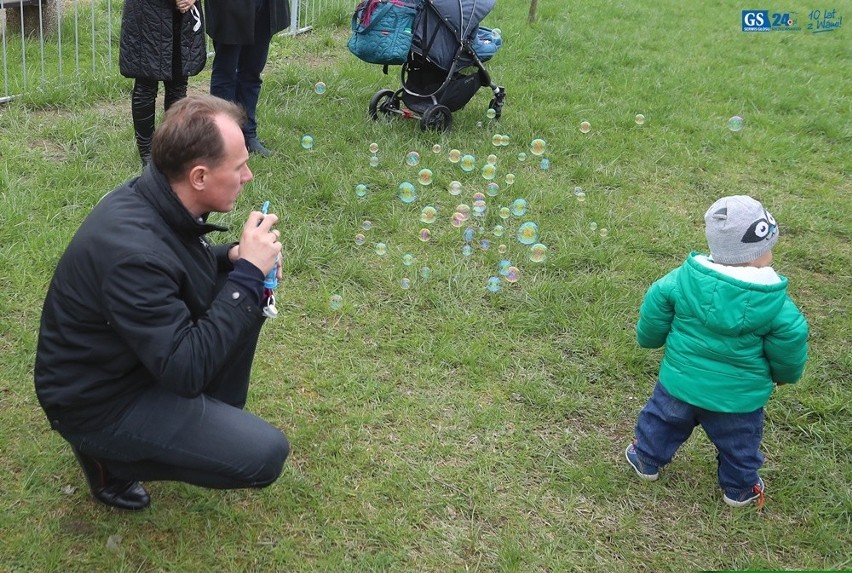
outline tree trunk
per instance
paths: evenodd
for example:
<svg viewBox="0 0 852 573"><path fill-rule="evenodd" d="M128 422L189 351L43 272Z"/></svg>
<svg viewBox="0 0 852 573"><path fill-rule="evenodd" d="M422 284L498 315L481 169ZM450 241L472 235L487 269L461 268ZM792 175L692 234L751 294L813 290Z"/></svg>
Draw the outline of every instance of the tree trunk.
<svg viewBox="0 0 852 573"><path fill-rule="evenodd" d="M538 0L531 0L530 8L528 18L528 23L532 23L536 20L537 14L537 10Z"/></svg>

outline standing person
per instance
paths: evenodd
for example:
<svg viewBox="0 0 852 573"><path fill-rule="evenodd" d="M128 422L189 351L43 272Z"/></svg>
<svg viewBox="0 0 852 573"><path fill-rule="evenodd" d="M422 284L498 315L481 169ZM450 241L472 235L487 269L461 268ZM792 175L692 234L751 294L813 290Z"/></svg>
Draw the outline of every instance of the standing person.
<svg viewBox="0 0 852 573"><path fill-rule="evenodd" d="M757 473L764 460L759 448L763 434L764 408L776 384L794 383L801 377L806 363L808 326L803 316L787 293L787 280L772 269L772 249L780 234L775 220L758 201L745 195L720 198L705 213L706 234L711 256L691 252L685 263L653 284L644 297L637 325L637 340L645 349L666 346L656 387L638 418L633 443L626 448L626 459L641 478L652 481L659 479L659 468L669 463L677 450L699 423L717 448L718 480L726 504L737 507L756 502L762 507L765 484Z"/></svg>
<svg viewBox="0 0 852 573"><path fill-rule="evenodd" d="M215 53L212 66L210 89L211 94L236 103L243 107L247 115L247 122L242 126L247 149L262 156L270 156L274 153L258 139L256 111L262 82L261 73L266 65L270 43L273 35L287 28L290 23L289 0L206 0L207 17L207 32L213 40Z"/></svg>
<svg viewBox="0 0 852 573"><path fill-rule="evenodd" d="M275 215L252 212L243 226L240 243L213 246L205 234L226 229L205 222L209 213L231 211L244 186L252 177L240 127L246 116L237 105L206 94L184 98L172 105L153 138L152 164L138 176L106 195L81 225L59 261L44 303L35 364L35 390L50 423L71 445L96 500L121 509L143 509L151 499L139 481L174 480L211 488L263 487L277 480L289 451L288 440L279 430L245 410L251 365L264 317L261 308L264 276L273 269L281 249Z"/></svg>
<svg viewBox="0 0 852 573"><path fill-rule="evenodd" d="M134 79L131 106L136 141L143 167L151 161L151 142L155 126L156 99L160 80L164 83L164 107L167 111L173 103L186 96L188 77L196 75L203 69L206 62L206 52L201 5L194 0L125 0L123 5L119 56L120 72L123 76Z"/></svg>

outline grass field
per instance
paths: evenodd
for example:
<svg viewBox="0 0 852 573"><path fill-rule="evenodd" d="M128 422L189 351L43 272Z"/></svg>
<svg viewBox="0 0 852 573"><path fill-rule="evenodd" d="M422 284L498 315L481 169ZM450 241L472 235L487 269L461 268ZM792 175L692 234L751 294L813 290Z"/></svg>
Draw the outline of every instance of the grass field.
<svg viewBox="0 0 852 573"><path fill-rule="evenodd" d="M248 408L287 432L293 448L281 479L262 491L209 491L177 483L148 483L153 505L134 515L93 504L68 446L46 423L32 390L32 370L41 305L54 265L81 221L102 195L139 171L129 113L130 80L111 77L46 94L34 91L0 109L0 571L238 572L496 571L507 572L852 569L852 379L850 299L852 291L852 74L849 24L829 32L741 32L741 2L540 2L537 23L527 23L527 0L501 0L483 24L503 29L504 45L487 69L508 94L500 122L486 118L490 90L484 89L459 113L449 134L422 133L414 120L370 121L366 106L377 89L399 87L399 77L355 59L346 49L349 13L326 19L308 35L274 39L260 107L260 136L278 154L250 160L255 175L233 213L213 216L234 230L213 240L234 240L245 216L267 199L281 218L284 279L278 289L280 317L264 326ZM645 288L696 250L706 250L702 214L717 197L747 193L761 200L781 224L774 261L811 328L809 364L801 383L779 389L768 403L764 443L766 509L731 510L720 501L713 445L698 430L655 484L639 481L622 457L638 413L653 387L662 352L638 349L633 331ZM488 198L480 236L492 244L463 255L463 230L449 224L455 207L486 187L479 170L488 154L497 155L498 196ZM534 264L514 235L522 221L536 221L548 259ZM485 285L505 257L518 267L521 279L492 294ZM844 19L852 16L849 0L821 6L794 0L782 8L806 23L810 10L835 8ZM475 155L478 168L468 174L447 159L450 148ZM497 212L518 197L529 201L527 214L502 220ZM416 184L418 200L406 205L396 197L402 180ZM534 137L546 140L547 171L528 150ZM735 114L745 118L745 129L733 133L725 123ZM209 70L190 81L192 89L206 92ZM419 222L422 207L438 209L434 224ZM432 185L417 183L420 168L432 169ZM371 142L379 144L379 166L369 166ZM509 146L492 146L494 133L510 135ZM409 150L422 156L417 168L403 162ZM446 191L452 179L464 185L458 198ZM304 133L314 136L312 151L299 146ZM369 187L363 199L353 193L359 182ZM335 293L344 301L337 311L328 305ZM431 241L417 240L422 227L431 229ZM388 245L385 257L374 253L377 241ZM328 85L322 96L313 91L318 80Z"/></svg>

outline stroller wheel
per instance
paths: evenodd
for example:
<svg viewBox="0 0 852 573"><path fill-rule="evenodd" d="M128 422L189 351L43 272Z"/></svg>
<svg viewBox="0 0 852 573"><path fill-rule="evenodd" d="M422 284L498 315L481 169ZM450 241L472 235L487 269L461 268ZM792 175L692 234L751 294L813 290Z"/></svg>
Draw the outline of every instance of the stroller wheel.
<svg viewBox="0 0 852 573"><path fill-rule="evenodd" d="M428 108L421 116L420 125L422 131L433 130L446 132L450 130L452 125L452 114L448 107L441 105L435 105Z"/></svg>
<svg viewBox="0 0 852 573"><path fill-rule="evenodd" d="M489 108L495 110L495 115L494 119L499 119L502 114L502 108L503 102L502 98L499 99L495 98L489 102Z"/></svg>
<svg viewBox="0 0 852 573"><path fill-rule="evenodd" d="M370 101L369 108L369 114L372 120L378 120L380 111L383 114L388 115L399 109L399 100L393 96L395 96L395 91L386 89L377 92Z"/></svg>

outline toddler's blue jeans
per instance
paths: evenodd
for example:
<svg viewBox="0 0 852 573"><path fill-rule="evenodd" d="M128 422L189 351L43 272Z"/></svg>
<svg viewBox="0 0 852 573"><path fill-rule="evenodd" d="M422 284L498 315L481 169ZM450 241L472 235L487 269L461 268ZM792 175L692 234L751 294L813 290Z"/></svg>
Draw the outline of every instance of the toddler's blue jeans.
<svg viewBox="0 0 852 573"><path fill-rule="evenodd" d="M759 449L762 438L764 413L763 408L747 413L725 413L709 411L689 404L673 397L658 381L652 395L639 415L635 431L635 449L640 460L648 464L663 466L669 463L678 449L691 434L694 428L700 424L717 449L718 482L725 491L750 491L758 481L758 471L765 459Z"/></svg>

